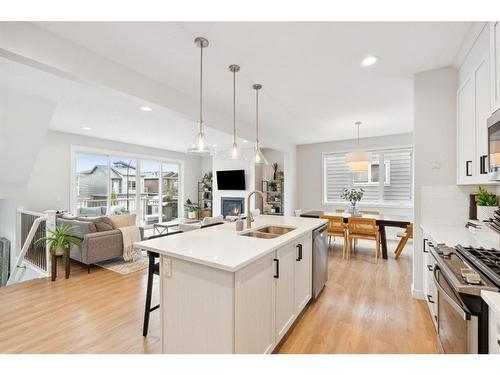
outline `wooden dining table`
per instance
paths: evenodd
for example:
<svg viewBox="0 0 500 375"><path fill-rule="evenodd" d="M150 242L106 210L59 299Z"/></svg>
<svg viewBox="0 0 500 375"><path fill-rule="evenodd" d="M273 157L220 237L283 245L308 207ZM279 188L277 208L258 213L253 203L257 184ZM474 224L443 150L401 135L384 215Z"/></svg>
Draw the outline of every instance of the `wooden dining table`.
<svg viewBox="0 0 500 375"><path fill-rule="evenodd" d="M405 216L401 215L373 214L362 214L361 217L366 218L372 218L376 219L376 223L379 229L380 237L380 242L382 250L383 259L387 259L387 250L386 227L391 227L406 228L411 222L409 218ZM350 216L351 215L347 213L331 212L316 210L312 211L309 211L301 214L301 217L318 218L323 215L330 216L343 216L345 224Z"/></svg>

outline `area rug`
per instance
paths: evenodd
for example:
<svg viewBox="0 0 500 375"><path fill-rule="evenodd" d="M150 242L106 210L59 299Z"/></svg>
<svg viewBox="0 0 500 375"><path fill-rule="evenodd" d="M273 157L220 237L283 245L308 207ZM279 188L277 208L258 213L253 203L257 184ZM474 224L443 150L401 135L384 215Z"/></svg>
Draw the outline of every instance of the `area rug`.
<svg viewBox="0 0 500 375"><path fill-rule="evenodd" d="M106 269L120 274L125 275L142 270L148 267L148 257L144 255L132 261L124 261L121 257L101 262L95 264L99 266Z"/></svg>

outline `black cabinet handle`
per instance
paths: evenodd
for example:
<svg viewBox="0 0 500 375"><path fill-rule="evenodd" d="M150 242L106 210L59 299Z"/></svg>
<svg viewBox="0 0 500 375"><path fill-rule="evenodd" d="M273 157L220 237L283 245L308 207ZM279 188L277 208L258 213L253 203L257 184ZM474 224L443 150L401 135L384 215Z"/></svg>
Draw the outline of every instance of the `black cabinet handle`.
<svg viewBox="0 0 500 375"><path fill-rule="evenodd" d="M479 167L480 171L480 174L483 174L483 156L480 156L479 164L480 168Z"/></svg>
<svg viewBox="0 0 500 375"><path fill-rule="evenodd" d="M500 347L500 340L497 340L497 343Z"/></svg>
<svg viewBox="0 0 500 375"><path fill-rule="evenodd" d="M466 176L472 176L472 174L469 169L469 163L472 164L472 161L467 161L465 162L466 166Z"/></svg>
<svg viewBox="0 0 500 375"><path fill-rule="evenodd" d="M435 302L432 300L432 296L431 295L427 295L427 298L428 302L433 304Z"/></svg>
<svg viewBox="0 0 500 375"><path fill-rule="evenodd" d="M274 258L273 260L276 262L276 274L272 277L276 278L279 278L279 259Z"/></svg>
<svg viewBox="0 0 500 375"><path fill-rule="evenodd" d="M423 251L424 253L428 253L428 251L426 249L426 244L428 240L427 239L423 239Z"/></svg>
<svg viewBox="0 0 500 375"><path fill-rule="evenodd" d="M488 156L487 155L483 155L482 158L482 174L488 174L488 169L489 169L486 164L486 160Z"/></svg>
<svg viewBox="0 0 500 375"><path fill-rule="evenodd" d="M298 248L298 258L297 256L296 261L301 261L302 259L302 244L299 244L295 246Z"/></svg>
<svg viewBox="0 0 500 375"><path fill-rule="evenodd" d="M429 271L433 271L433 266L431 265L427 265L427 267Z"/></svg>

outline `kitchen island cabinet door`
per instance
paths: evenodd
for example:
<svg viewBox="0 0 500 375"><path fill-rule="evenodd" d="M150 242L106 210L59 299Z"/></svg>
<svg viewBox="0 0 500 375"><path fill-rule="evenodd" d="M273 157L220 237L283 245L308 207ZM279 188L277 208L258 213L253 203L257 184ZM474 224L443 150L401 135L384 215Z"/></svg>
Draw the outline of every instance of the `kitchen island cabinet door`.
<svg viewBox="0 0 500 375"><path fill-rule="evenodd" d="M295 251L296 251L294 275L295 281L295 312L297 316L307 304L311 298L312 288L312 237L310 233L298 240L295 244Z"/></svg>
<svg viewBox="0 0 500 375"><path fill-rule="evenodd" d="M286 333L295 319L294 286L294 274L296 249L294 241L276 250L275 296L275 328L276 342L278 343Z"/></svg>
<svg viewBox="0 0 500 375"><path fill-rule="evenodd" d="M242 354L253 354L270 353L274 346L274 277L275 271L274 252L235 272L235 353Z"/></svg>

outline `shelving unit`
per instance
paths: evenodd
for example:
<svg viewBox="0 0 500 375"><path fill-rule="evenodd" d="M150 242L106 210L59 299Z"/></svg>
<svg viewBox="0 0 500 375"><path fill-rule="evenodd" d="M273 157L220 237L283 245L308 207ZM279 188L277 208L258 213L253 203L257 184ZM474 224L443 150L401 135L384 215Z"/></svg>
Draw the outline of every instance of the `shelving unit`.
<svg viewBox="0 0 500 375"><path fill-rule="evenodd" d="M212 188L211 184L207 187L203 181L198 181L198 203L200 208L198 214L198 218L211 217L212 215L213 199L212 192Z"/></svg>
<svg viewBox="0 0 500 375"><path fill-rule="evenodd" d="M265 194L266 200L263 205L263 213L268 215L272 215L283 216L284 208L284 179L280 179L276 180L262 180L262 190Z"/></svg>

